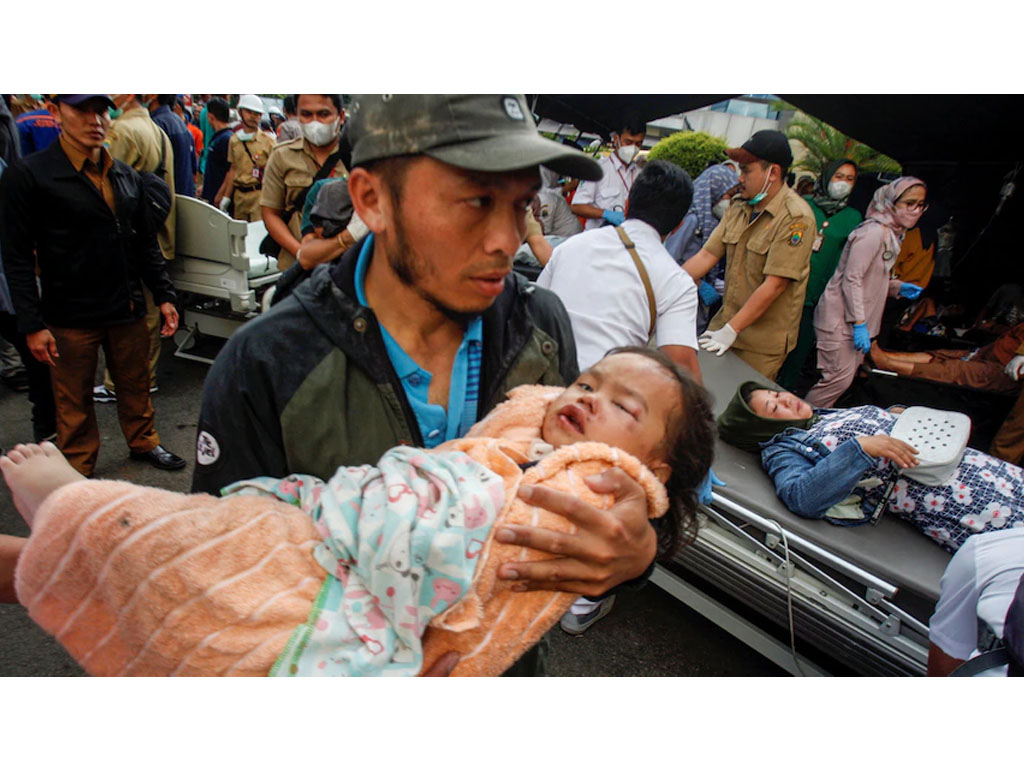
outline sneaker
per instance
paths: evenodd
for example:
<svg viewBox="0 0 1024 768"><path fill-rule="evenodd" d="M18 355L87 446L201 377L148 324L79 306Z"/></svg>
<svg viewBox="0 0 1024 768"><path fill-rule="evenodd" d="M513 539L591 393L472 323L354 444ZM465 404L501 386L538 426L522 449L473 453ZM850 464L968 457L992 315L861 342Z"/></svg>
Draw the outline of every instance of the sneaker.
<svg viewBox="0 0 1024 768"><path fill-rule="evenodd" d="M103 403L116 402L116 393L107 389L105 385L96 385L93 390L93 394L94 402ZM158 384L150 387L149 391L151 395L159 391Z"/></svg>
<svg viewBox="0 0 1024 768"><path fill-rule="evenodd" d="M108 403L116 401L116 394L107 389L104 385L96 385L93 390L93 398L95 403Z"/></svg>
<svg viewBox="0 0 1024 768"><path fill-rule="evenodd" d="M572 614L571 610L566 612L561 619L559 625L562 630L572 635L580 635L609 613L614 605L615 597L614 595L603 600L589 613L581 615Z"/></svg>

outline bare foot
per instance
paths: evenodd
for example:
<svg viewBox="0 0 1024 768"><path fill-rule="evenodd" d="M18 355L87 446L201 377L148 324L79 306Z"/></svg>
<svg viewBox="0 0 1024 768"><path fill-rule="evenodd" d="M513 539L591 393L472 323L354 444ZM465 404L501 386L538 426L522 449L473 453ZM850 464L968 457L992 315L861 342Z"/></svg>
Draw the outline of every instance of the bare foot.
<svg viewBox="0 0 1024 768"><path fill-rule="evenodd" d="M83 475L73 469L56 446L48 442L40 444L19 444L0 459L0 469L11 492L16 507L30 527L39 506L50 493L67 484L85 479Z"/></svg>

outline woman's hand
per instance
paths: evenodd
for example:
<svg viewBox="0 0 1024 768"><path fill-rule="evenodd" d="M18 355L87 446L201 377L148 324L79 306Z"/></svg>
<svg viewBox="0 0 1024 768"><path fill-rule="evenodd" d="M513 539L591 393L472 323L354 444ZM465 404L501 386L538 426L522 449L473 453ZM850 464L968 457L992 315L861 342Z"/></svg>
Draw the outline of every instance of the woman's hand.
<svg viewBox="0 0 1024 768"><path fill-rule="evenodd" d="M870 456L876 458L886 458L894 462L902 469L913 467L919 463L915 456L919 451L905 442L886 435L875 435L873 436L862 436L857 439L864 451Z"/></svg>

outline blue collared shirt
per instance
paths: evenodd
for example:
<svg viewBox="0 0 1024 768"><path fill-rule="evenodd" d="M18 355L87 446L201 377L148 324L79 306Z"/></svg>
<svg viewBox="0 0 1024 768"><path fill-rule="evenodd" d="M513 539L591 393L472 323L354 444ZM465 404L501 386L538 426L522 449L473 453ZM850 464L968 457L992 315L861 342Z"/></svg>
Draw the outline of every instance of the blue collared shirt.
<svg viewBox="0 0 1024 768"><path fill-rule="evenodd" d="M380 328L390 362L400 380L418 423L425 447L432 448L447 440L463 436L475 422L477 415L482 347L482 317L477 317L469 322L454 361L451 373L448 408L429 403L428 395L432 374L419 366L393 338L381 323ZM371 233L366 239L358 257L354 278L357 301L363 306L368 308L364 288L365 275L372 257L373 237Z"/></svg>

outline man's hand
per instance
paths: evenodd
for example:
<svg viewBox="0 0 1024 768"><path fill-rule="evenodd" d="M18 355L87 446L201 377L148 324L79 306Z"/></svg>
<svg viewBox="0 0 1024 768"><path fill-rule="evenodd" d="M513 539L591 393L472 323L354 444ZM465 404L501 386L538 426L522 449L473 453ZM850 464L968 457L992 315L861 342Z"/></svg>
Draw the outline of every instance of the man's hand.
<svg viewBox="0 0 1024 768"><path fill-rule="evenodd" d="M1024 373L1024 355L1015 355L1004 368L1004 372L1015 381L1019 380L1022 373Z"/></svg>
<svg viewBox="0 0 1024 768"><path fill-rule="evenodd" d="M26 343L33 356L39 361L54 367L59 356L55 339L52 334L47 328L39 331L26 335Z"/></svg>
<svg viewBox="0 0 1024 768"><path fill-rule="evenodd" d="M158 305L163 318L163 324L160 331L160 337L168 337L173 335L178 328L179 318L175 305L171 302L165 302Z"/></svg>
<svg viewBox="0 0 1024 768"><path fill-rule="evenodd" d="M706 331L699 337L698 342L701 348L707 351L716 353L720 357L733 345L737 338L737 333L730 323L726 323L722 328L716 331Z"/></svg>
<svg viewBox="0 0 1024 768"><path fill-rule="evenodd" d="M515 591L554 590L579 593L591 597L602 595L613 587L642 575L653 561L657 551L657 537L647 518L647 500L642 487L620 469L614 468L584 480L595 493L612 493L616 502L608 511L601 510L569 494L537 486L526 485L520 486L519 497L526 502L567 518L578 529L574 535L535 527L512 525L501 526L496 534L497 541L519 545L558 555L552 560L506 563L499 567L499 578L523 582L512 586Z"/></svg>
<svg viewBox="0 0 1024 768"><path fill-rule="evenodd" d="M461 655L455 651L449 651L441 656L433 663L429 669L421 673L421 677L438 676L449 676L455 667L461 659Z"/></svg>

